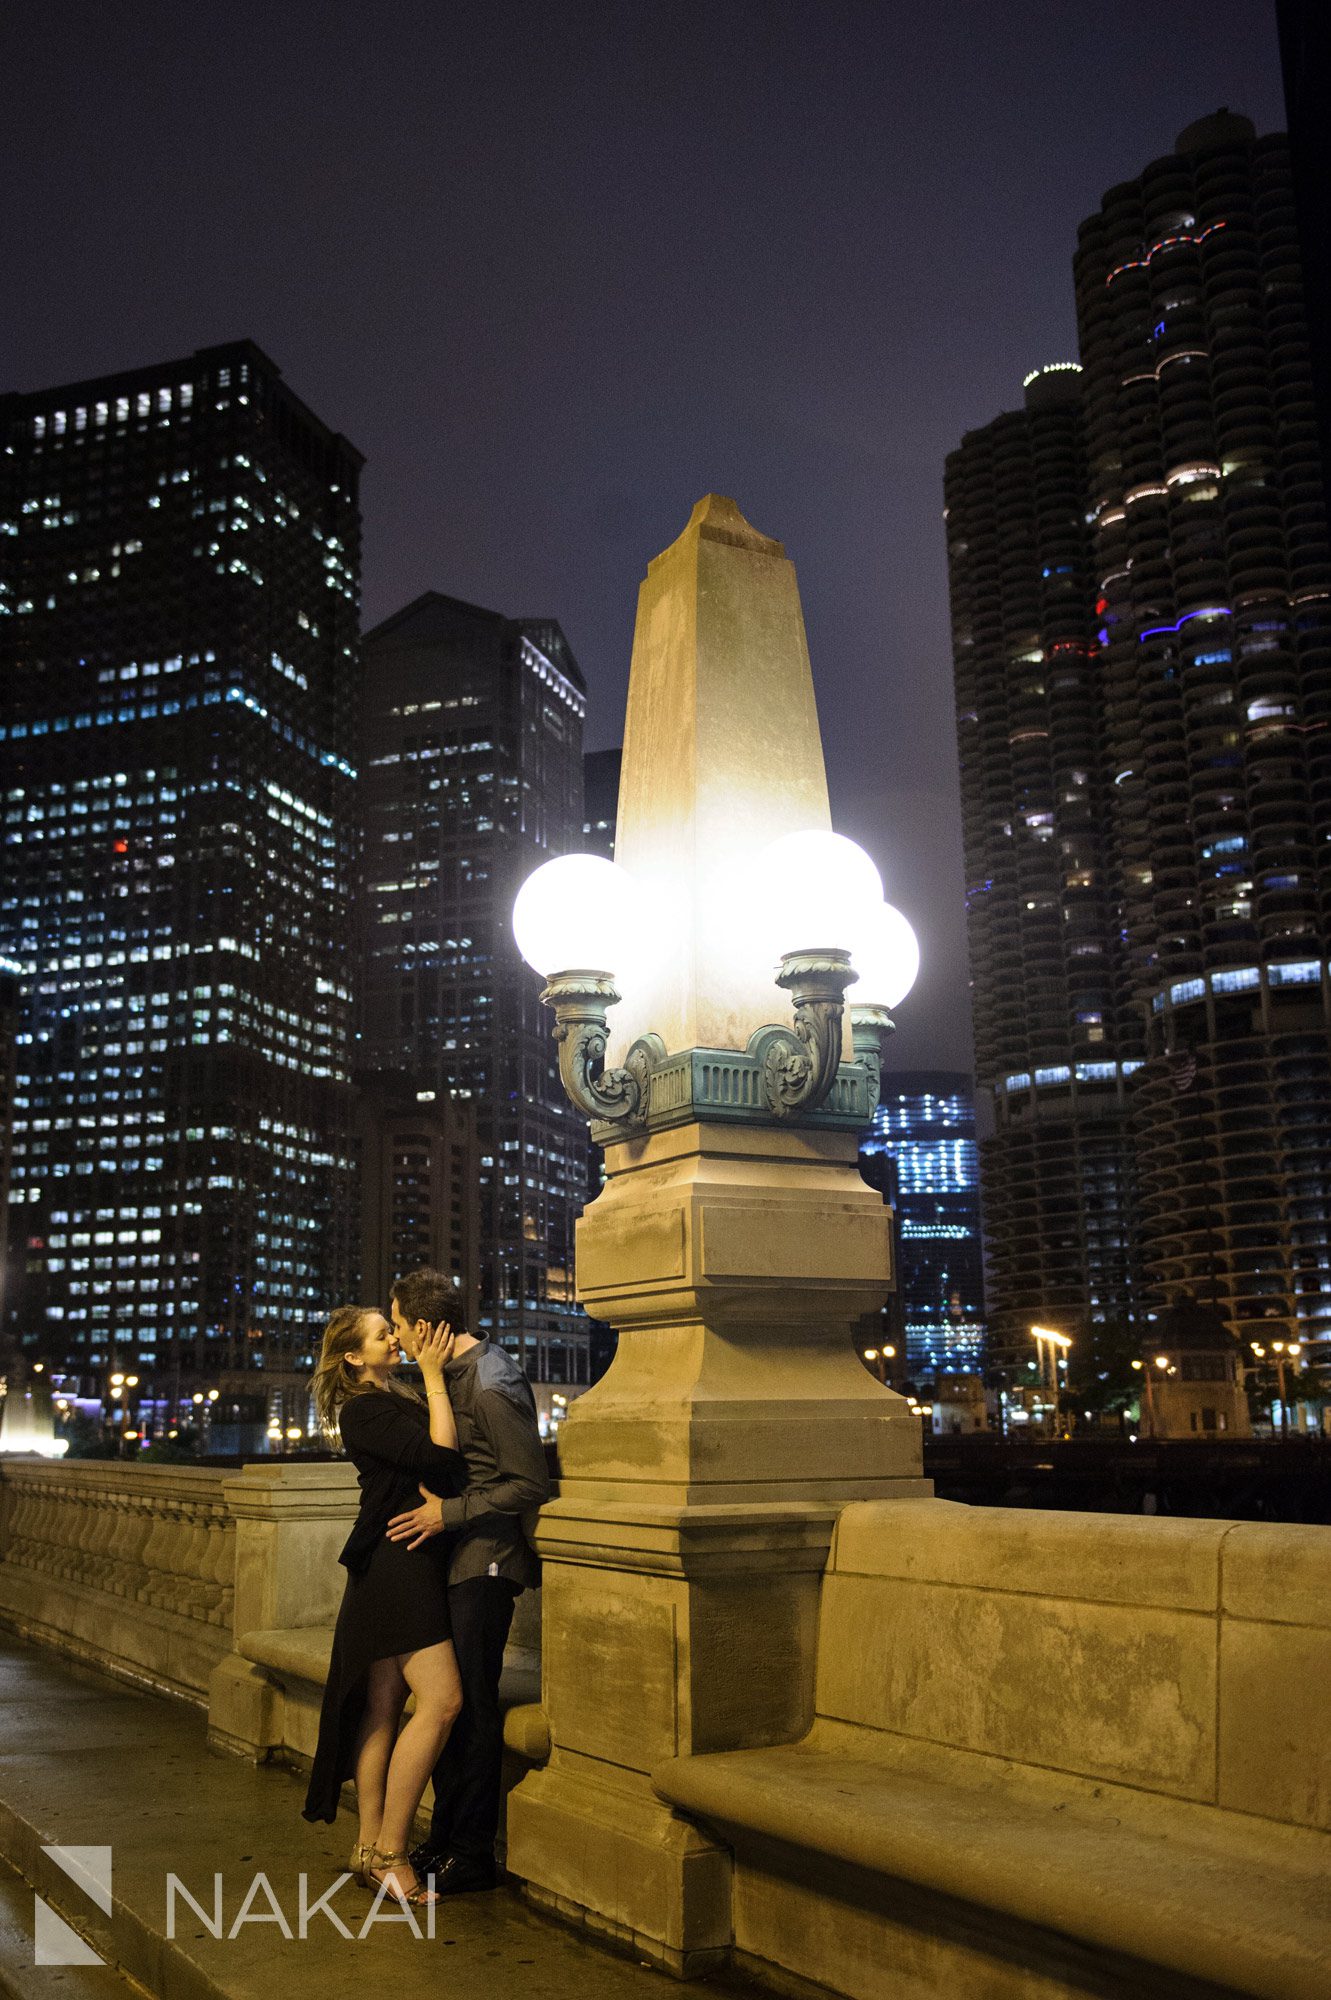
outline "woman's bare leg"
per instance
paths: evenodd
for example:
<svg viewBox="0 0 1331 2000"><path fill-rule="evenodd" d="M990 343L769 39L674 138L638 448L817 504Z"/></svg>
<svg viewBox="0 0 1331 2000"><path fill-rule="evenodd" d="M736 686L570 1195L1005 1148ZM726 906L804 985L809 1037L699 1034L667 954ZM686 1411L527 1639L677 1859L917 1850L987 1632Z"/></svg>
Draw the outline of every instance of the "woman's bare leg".
<svg viewBox="0 0 1331 2000"><path fill-rule="evenodd" d="M380 1845L387 1776L398 1727L408 1688L397 1657L388 1657L373 1662L369 1669L366 1703L356 1743L355 1779L359 1822L358 1839L362 1846Z"/></svg>
<svg viewBox="0 0 1331 2000"><path fill-rule="evenodd" d="M397 1738L388 1767L378 1848L383 1852L405 1852L409 1849L412 1824L428 1780L462 1704L462 1688L452 1641L445 1641L399 1658L400 1672L415 1698L415 1708ZM414 1871L403 1864L393 1871L401 1890L408 1891L415 1885Z"/></svg>

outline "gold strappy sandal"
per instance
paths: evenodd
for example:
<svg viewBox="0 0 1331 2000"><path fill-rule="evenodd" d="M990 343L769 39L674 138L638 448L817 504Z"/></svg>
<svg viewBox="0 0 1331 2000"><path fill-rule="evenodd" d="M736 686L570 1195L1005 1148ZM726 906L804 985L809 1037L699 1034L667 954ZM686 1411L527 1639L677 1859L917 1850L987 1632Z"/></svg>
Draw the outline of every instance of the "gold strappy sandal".
<svg viewBox="0 0 1331 2000"><path fill-rule="evenodd" d="M382 1887L382 1880L374 1876L372 1870L378 1866L389 1872L401 1865L412 1866L409 1854L405 1852L387 1853L372 1847L366 1865L366 1886L378 1889ZM437 1903L440 1899L436 1892L418 1881L413 1889L395 1891L399 1901L412 1908Z"/></svg>
<svg viewBox="0 0 1331 2000"><path fill-rule="evenodd" d="M370 1859L374 1852L372 1843L358 1844L353 1847L347 1865L357 1884L363 1887L369 1887L367 1871Z"/></svg>

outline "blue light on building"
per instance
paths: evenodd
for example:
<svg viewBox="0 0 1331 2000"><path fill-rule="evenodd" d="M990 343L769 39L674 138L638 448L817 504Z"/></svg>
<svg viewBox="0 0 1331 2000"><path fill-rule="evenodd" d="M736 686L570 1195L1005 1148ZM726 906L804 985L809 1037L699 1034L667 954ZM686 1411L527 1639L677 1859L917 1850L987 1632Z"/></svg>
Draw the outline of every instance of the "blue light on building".
<svg viewBox="0 0 1331 2000"><path fill-rule="evenodd" d="M861 1144L860 1163L864 1178L894 1204L898 1286L894 1315L904 1338L907 1375L920 1376L976 1370L981 1364L984 1341L983 1274L974 1098L970 1076L961 1072L919 1072L889 1078L871 1131Z"/></svg>

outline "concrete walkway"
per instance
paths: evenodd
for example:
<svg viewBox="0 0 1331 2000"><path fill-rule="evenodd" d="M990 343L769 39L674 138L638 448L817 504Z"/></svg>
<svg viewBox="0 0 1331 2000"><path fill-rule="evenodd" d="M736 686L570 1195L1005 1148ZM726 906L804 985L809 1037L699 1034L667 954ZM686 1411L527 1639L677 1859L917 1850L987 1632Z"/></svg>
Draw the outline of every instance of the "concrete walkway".
<svg viewBox="0 0 1331 2000"><path fill-rule="evenodd" d="M750 1990L729 1981L679 1984L529 1910L514 1889L449 1900L436 1908L433 1940L421 1911L417 1938L390 1900L369 1927L374 1897L347 1879L330 1901L349 1937L315 1909L300 1938L302 1873L307 1908L332 1887L350 1849L354 1827L345 1813L334 1827L312 1827L300 1818L304 1782L280 1767L256 1767L207 1752L200 1713L127 1687L0 1635L0 1854L29 1884L0 1883L0 1991L27 2000L134 2000L122 1973L160 2000L322 2000L359 1990L397 2000L685 2000ZM33 1889L116 1970L35 1966L32 1943ZM45 1845L111 1848L111 1911L107 1916L43 1849ZM207 1915L207 1923L177 1895L173 1938L168 1935L167 1876L173 1873ZM220 1890L221 1936L212 1937Z"/></svg>

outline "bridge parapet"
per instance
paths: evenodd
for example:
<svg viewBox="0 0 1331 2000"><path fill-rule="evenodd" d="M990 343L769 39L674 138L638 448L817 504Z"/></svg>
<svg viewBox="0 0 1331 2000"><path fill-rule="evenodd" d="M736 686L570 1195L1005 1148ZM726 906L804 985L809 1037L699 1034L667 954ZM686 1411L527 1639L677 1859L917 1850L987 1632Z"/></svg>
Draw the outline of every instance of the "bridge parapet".
<svg viewBox="0 0 1331 2000"><path fill-rule="evenodd" d="M103 1670L202 1706L211 1674L231 1648L236 1541L235 1522L222 1491L223 1474L215 1469L93 1461L73 1464L16 1456L0 1461L0 1621L20 1633Z"/></svg>

